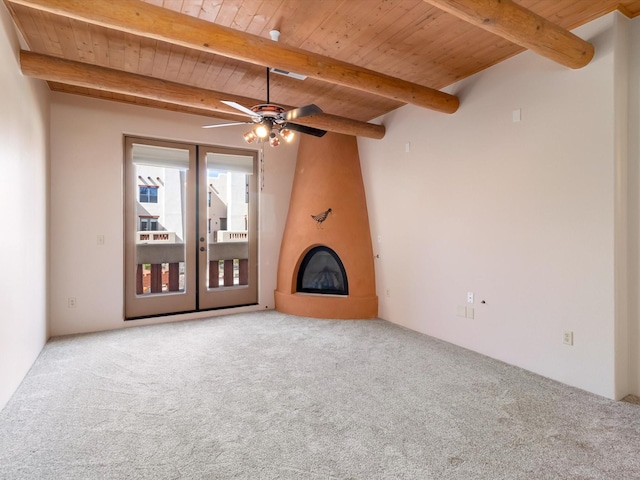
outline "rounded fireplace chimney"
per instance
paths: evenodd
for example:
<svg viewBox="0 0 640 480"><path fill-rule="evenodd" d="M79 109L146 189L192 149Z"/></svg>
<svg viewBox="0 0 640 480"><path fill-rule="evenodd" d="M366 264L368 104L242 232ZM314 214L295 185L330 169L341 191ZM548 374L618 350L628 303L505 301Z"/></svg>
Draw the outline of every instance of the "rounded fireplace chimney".
<svg viewBox="0 0 640 480"><path fill-rule="evenodd" d="M377 317L378 302L375 289L375 274L367 208L356 138L330 132L320 138L303 135L300 141L288 214L279 257L275 304L276 310L295 315L332 319L364 319ZM309 277L305 279L310 263L312 268ZM344 278L344 285L340 286L340 277Z"/></svg>

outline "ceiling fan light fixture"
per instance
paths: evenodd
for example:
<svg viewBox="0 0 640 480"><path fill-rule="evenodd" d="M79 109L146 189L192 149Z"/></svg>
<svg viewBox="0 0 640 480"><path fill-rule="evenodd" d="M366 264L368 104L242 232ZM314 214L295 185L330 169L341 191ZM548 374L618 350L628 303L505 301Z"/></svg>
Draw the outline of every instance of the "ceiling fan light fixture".
<svg viewBox="0 0 640 480"><path fill-rule="evenodd" d="M279 146L280 142L280 141L278 137L275 133L272 133L270 134L269 143L271 147L275 147Z"/></svg>
<svg viewBox="0 0 640 480"><path fill-rule="evenodd" d="M293 141L294 137L294 132L286 128L282 128L280 131L280 135L285 142L290 143Z"/></svg>
<svg viewBox="0 0 640 480"><path fill-rule="evenodd" d="M244 140L248 143L252 143L258 138L256 134L253 130L250 130L243 135Z"/></svg>
<svg viewBox="0 0 640 480"><path fill-rule="evenodd" d="M261 139L265 139L269 136L270 130L270 128L264 124L259 124L254 130L255 135L259 138Z"/></svg>

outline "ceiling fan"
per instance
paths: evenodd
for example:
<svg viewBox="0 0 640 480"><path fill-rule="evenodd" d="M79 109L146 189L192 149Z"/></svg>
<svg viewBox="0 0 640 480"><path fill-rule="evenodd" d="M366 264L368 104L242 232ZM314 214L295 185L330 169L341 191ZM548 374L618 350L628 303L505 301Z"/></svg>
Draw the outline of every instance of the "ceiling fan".
<svg viewBox="0 0 640 480"><path fill-rule="evenodd" d="M327 131L294 123L292 121L302 117L324 113L316 104L310 104L287 111L281 106L270 103L269 92L269 68L267 68L267 98L265 104L261 104L248 108L233 101L221 101L225 104L251 117L252 121L207 125L202 128L213 128L247 124L254 124L254 128L243 135L246 142L251 143L255 141L264 141L268 139L270 146L277 147L280 143L280 137L286 142L291 142L294 137L294 131L318 137L322 137Z"/></svg>

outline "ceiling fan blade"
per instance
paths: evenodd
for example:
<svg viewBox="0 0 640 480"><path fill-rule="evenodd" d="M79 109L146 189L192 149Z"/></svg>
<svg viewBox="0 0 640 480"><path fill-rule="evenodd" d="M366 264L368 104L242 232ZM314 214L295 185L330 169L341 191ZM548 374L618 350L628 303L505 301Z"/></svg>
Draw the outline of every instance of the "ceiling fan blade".
<svg viewBox="0 0 640 480"><path fill-rule="evenodd" d="M286 123L285 127L290 130L319 137L323 136L327 133L326 131L302 125L291 123Z"/></svg>
<svg viewBox="0 0 640 480"><path fill-rule="evenodd" d="M310 104L305 106L299 107L289 111L285 112L284 117L286 121L290 121L299 118L313 115L323 113L322 109L314 104Z"/></svg>
<svg viewBox="0 0 640 480"><path fill-rule="evenodd" d="M201 128L211 128L224 127L231 126L249 124L253 122L234 122L232 123L216 124L206 125Z"/></svg>
<svg viewBox="0 0 640 480"><path fill-rule="evenodd" d="M226 101L222 100L221 102L252 117L255 117L260 118L260 115L257 114L248 108L245 107L235 102L231 101Z"/></svg>

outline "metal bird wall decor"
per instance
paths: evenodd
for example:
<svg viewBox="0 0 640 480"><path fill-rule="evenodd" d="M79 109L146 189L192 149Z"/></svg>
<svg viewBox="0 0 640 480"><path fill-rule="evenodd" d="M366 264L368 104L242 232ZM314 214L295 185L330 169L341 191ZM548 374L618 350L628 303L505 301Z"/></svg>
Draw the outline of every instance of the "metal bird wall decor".
<svg viewBox="0 0 640 480"><path fill-rule="evenodd" d="M331 207L325 211L316 215L311 215L311 218L317 222L316 224L317 228L321 228L321 224L327 219L328 216L332 211Z"/></svg>

